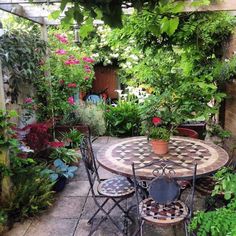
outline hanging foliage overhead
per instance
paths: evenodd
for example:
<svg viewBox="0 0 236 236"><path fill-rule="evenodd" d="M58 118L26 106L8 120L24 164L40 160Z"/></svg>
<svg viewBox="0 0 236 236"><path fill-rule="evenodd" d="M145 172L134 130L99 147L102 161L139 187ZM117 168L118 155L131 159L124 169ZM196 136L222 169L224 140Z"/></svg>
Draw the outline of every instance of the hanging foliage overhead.
<svg viewBox="0 0 236 236"><path fill-rule="evenodd" d="M178 6L178 11L182 11L187 1L163 0L86 0L88 1L80 0L75 1L73 0L62 0L60 8L63 12L65 9L65 16L64 21L68 22L73 19L79 23L83 22L84 16L89 16L95 19L101 19L107 24L113 27L118 27L122 26L122 17L123 9L129 9L133 8L139 11L144 8L152 10L158 5L160 6L168 4L167 3ZM197 0L190 4L193 6L208 5L215 0ZM57 13L59 17L59 12L57 12ZM66 10L66 5L68 7Z"/></svg>

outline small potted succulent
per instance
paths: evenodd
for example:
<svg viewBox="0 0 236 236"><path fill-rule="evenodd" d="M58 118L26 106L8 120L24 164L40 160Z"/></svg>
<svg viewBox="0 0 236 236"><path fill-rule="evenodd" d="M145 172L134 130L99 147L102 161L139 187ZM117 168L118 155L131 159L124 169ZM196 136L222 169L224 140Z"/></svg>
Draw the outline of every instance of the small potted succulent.
<svg viewBox="0 0 236 236"><path fill-rule="evenodd" d="M72 178L75 176L75 172L76 172L78 168L75 166L70 166L65 164L62 160L58 159L56 159L53 163L54 165L52 169L45 169L43 172L43 174L48 174L52 182L55 182L53 189L54 191L59 192L63 190L66 184L67 180L68 179Z"/></svg>

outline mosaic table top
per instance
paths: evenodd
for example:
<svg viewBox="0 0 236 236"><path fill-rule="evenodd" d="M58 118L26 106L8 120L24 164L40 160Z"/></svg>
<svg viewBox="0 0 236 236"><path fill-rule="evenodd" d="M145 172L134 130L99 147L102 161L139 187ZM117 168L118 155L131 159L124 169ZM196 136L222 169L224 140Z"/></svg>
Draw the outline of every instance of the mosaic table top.
<svg viewBox="0 0 236 236"><path fill-rule="evenodd" d="M137 137L121 139L115 142L114 144L103 147L98 151L97 158L98 162L106 169L114 173L128 177L132 175L132 169L131 165L134 161L136 167L137 166L141 167L150 162L157 159L161 159L174 161L176 163L181 164L181 166L175 168L175 178L191 178L193 171L184 167L192 168L192 163L197 163L197 176L207 175L216 171L228 163L229 157L226 151L220 147L212 143L203 141L202 140L176 136L171 138L169 145L169 152L166 154L161 156L153 153L151 146L146 137ZM144 179L153 179L153 170L155 166L151 167L148 167L138 170L137 175Z"/></svg>

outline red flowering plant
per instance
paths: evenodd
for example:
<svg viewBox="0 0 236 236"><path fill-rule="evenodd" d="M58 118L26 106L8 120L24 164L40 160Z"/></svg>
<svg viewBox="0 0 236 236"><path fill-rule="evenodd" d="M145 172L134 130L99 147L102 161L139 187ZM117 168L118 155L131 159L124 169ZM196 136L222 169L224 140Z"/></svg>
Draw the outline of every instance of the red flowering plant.
<svg viewBox="0 0 236 236"><path fill-rule="evenodd" d="M173 109L176 108L176 104L172 104L166 103L164 98L165 97L152 95L147 98L143 104L140 109L141 111L142 124L142 128L143 134L147 135L152 139L157 139L167 141L169 141L171 135L179 124L183 121L183 117L180 112L179 114L179 109Z"/></svg>

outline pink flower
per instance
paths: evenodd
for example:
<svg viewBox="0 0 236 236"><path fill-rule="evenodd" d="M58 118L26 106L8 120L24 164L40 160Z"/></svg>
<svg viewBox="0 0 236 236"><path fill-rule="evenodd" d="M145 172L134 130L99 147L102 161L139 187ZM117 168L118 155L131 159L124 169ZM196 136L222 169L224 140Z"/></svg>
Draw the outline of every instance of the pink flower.
<svg viewBox="0 0 236 236"><path fill-rule="evenodd" d="M55 34L55 37L62 43L67 44L68 42L68 40L66 36L61 34Z"/></svg>
<svg viewBox="0 0 236 236"><path fill-rule="evenodd" d="M83 79L88 80L89 80L89 77L88 76Z"/></svg>
<svg viewBox="0 0 236 236"><path fill-rule="evenodd" d="M75 105L75 102L73 97L72 96L67 99L69 100L67 100L70 105Z"/></svg>
<svg viewBox="0 0 236 236"><path fill-rule="evenodd" d="M89 57L83 57L83 61L89 63L94 63L95 61L95 60Z"/></svg>
<svg viewBox="0 0 236 236"><path fill-rule="evenodd" d="M76 86L76 83L70 83L66 86L68 86L68 88L76 88L77 84Z"/></svg>
<svg viewBox="0 0 236 236"><path fill-rule="evenodd" d="M153 117L152 119L152 123L156 126L158 125L162 122L161 118L157 117Z"/></svg>
<svg viewBox="0 0 236 236"><path fill-rule="evenodd" d="M84 70L88 73L91 73L91 69L86 69Z"/></svg>
<svg viewBox="0 0 236 236"><path fill-rule="evenodd" d="M67 54L67 51L66 51L62 49L58 49L54 52L59 55L63 55Z"/></svg>
<svg viewBox="0 0 236 236"><path fill-rule="evenodd" d="M70 56L69 59L64 62L65 65L73 65L78 64L81 62L77 59L73 59L75 58Z"/></svg>
<svg viewBox="0 0 236 236"><path fill-rule="evenodd" d="M27 98L25 98L24 103L25 103L29 104L33 102L33 99L29 97Z"/></svg>
<svg viewBox="0 0 236 236"><path fill-rule="evenodd" d="M62 142L56 141L54 142L48 142L48 145L51 147L57 148L62 147L64 147L64 143Z"/></svg>
<svg viewBox="0 0 236 236"><path fill-rule="evenodd" d="M85 70L86 69L90 69L90 66L88 65L84 65Z"/></svg>

